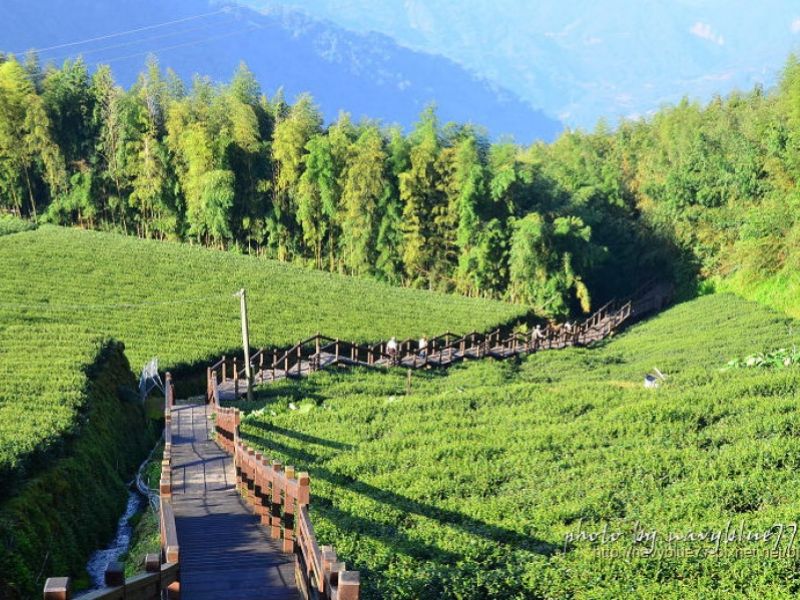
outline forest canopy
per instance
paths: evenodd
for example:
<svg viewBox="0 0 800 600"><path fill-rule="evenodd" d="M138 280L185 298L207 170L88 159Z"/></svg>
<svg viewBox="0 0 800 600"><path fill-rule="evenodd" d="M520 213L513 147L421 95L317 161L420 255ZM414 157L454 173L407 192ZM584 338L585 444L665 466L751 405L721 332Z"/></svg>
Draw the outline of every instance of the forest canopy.
<svg viewBox="0 0 800 600"><path fill-rule="evenodd" d="M224 85L197 76L188 87L172 70L163 71L152 57L130 90L118 87L108 66L91 71L81 59L42 67L34 54L23 59L0 55L0 209L41 221L123 232L143 237L188 241L395 283L526 303L542 316L557 317L583 312L654 277L673 279L687 293L694 293L699 279L733 276L745 281L764 278L797 263L797 179L800 172L800 63L791 56L775 89L732 94L703 105L685 100L643 119L622 121L614 130L601 120L593 132L566 131L552 144L517 145L510 140L493 141L475 124L440 123L434 107L425 108L411 132L366 119L356 122L345 112L328 125L308 93L289 104L280 91L268 99L244 63Z"/></svg>

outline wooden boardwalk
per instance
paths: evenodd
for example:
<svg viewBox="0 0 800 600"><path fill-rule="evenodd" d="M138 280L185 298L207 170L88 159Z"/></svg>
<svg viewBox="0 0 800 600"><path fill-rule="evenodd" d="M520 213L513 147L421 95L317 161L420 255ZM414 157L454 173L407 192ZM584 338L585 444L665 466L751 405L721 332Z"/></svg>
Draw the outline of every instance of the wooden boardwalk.
<svg viewBox="0 0 800 600"><path fill-rule="evenodd" d="M336 339L318 334L282 352L259 350L250 358L248 374L243 362L225 357L207 369L207 403L175 405L172 378L167 373L165 396L165 438L160 489L161 553L146 556L147 573L126 579L121 563L112 563L105 573L106 588L86 595L93 600L127 598L154 600L165 597L198 600L233 598L240 600L359 600L361 575L338 560L335 548L318 544L308 510L310 498L308 473L274 460L243 444L238 434L241 414L237 407L220 407L220 400L233 400L245 393L248 375L258 384L305 376L322 369L340 366L423 368L449 366L461 361L488 357L500 359L570 346L584 346L602 340L626 324L661 309L672 296L672 287L661 283L625 302L610 301L582 323L521 332L511 331L457 335L449 332L429 340L424 355L415 339L399 341L390 355L387 343L368 345ZM70 578L48 578L44 593L45 600L69 599ZM212 439L212 415L216 418L216 439Z"/></svg>
<svg viewBox="0 0 800 600"><path fill-rule="evenodd" d="M316 371L336 366L358 366L374 368L398 367L411 369L448 367L462 361L489 357L501 359L570 346L586 346L604 339L625 324L660 309L672 295L671 287L657 286L627 302L610 301L583 322L569 326L557 326L520 333L495 331L487 334L476 332L460 335L448 332L430 340L425 355L420 352L417 340L404 340L397 342L397 352L389 356L386 342L370 345L332 338L319 333L282 352L275 350L270 354L264 349L257 351L250 359L253 385L268 384L282 379L304 377ZM207 400L232 401L245 394L247 387L244 360L223 358L208 369Z"/></svg>
<svg viewBox="0 0 800 600"><path fill-rule="evenodd" d="M293 600L301 598L295 579L294 555L282 553L280 540L274 540L241 498L235 487L236 477L231 457L212 440L210 412L205 404L182 404L172 408L172 499L180 551L180 584L182 600L210 600L223 597L241 600Z"/></svg>

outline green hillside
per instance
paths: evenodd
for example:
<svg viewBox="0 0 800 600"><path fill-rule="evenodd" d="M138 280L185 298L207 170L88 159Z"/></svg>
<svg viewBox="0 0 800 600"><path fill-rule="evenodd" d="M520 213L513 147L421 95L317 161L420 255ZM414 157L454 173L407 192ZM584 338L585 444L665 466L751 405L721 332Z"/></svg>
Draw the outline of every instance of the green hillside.
<svg viewBox="0 0 800 600"><path fill-rule="evenodd" d="M728 278L714 280L713 284L718 291L731 292L749 300L753 300L787 314L795 318L800 318L800 276L793 264L773 274L763 278L754 278L739 274Z"/></svg>
<svg viewBox="0 0 800 600"><path fill-rule="evenodd" d="M243 421L242 432L249 442L312 473L312 514L319 538L335 543L341 560L362 572L366 598L657 598L795 597L799 590L797 557L765 557L764 549L791 547L789 529L781 541L722 543L718 557L698 555L714 546L712 542L667 543L667 535L743 527L745 531L764 532L777 523L794 523L800 510L800 420L796 408L800 373L797 368L720 370L732 357L790 346L798 338L789 319L730 295L716 295L683 304L625 333L601 348L545 352L518 362L481 361L440 373L415 374L411 395L405 395L405 372L322 373L302 382L268 387ZM646 556L647 544L632 543L636 523L659 536L652 556ZM602 532L624 534L614 543L578 541L577 534ZM656 390L643 388L643 376L656 367L666 375L666 383ZM697 555L669 558L670 548L689 549Z"/></svg>
<svg viewBox="0 0 800 600"><path fill-rule="evenodd" d="M346 277L308 270L276 262L182 244L147 241L119 235L44 226L38 230L0 238L0 322L32 321L76 324L88 330L123 341L134 369L156 355L162 367L207 360L242 344L238 300L232 296L241 286L248 290L252 345L285 346L319 331L348 340L367 341L451 330L487 329L523 316L525 308L504 303L388 286L371 280Z"/></svg>
<svg viewBox="0 0 800 600"><path fill-rule="evenodd" d="M40 589L39 571L80 576L86 557L112 534L125 497L124 481L151 441L143 420L132 375L149 357L159 356L161 370L187 365L204 366L204 361L240 346L239 302L232 293L241 287L248 288L253 344L285 346L318 331L359 341L448 330L485 329L521 317L525 311L518 306L392 287L369 281L304 270L265 260L179 244L148 241L118 235L50 227L25 232L24 221L0 221L0 256L0 419L0 597L29 597ZM125 344L125 357L120 346L101 342L111 336ZM104 358L113 349L110 367Z"/></svg>
<svg viewBox="0 0 800 600"><path fill-rule="evenodd" d="M84 569L88 555L111 540L127 497L127 482L157 437L154 426L148 424L135 390L136 382L120 344L109 342L99 345L87 342L78 330L52 325L45 329L10 327L4 330L0 347L6 350L8 341L35 340L37 335L47 336L53 350L27 355L39 368L36 379L31 378L32 368L3 354L4 377L0 411L2 449L0 479L0 598L11 600L41 597L43 577L53 573L72 575L79 586L86 584ZM60 357L57 348L73 351ZM32 446L40 452L31 454ZM21 348L18 342L11 350Z"/></svg>
<svg viewBox="0 0 800 600"><path fill-rule="evenodd" d="M252 344L285 346L318 331L350 340L368 341L396 336L402 337L449 330L486 329L524 315L523 308L501 303L392 287L375 282L300 269L270 261L179 244L140 240L118 235L42 226L39 230L0 236L0 368L8 375L0 379L0 474L12 468L33 451L47 449L64 432L74 429L83 398L80 391L86 382L80 371L92 360L97 338L112 337L123 342L134 371L153 356L159 356L161 370L207 361L241 345L239 302L232 294L242 286L248 289Z"/></svg>

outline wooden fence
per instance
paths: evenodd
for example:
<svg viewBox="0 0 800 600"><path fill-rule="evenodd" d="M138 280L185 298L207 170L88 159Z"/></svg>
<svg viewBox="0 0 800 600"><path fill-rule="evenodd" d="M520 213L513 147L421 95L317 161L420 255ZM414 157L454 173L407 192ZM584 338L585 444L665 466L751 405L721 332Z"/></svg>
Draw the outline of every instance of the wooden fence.
<svg viewBox="0 0 800 600"><path fill-rule="evenodd" d="M174 405L174 388L171 375L167 372L165 383L165 397L164 416L165 420L164 443L161 477L159 487L160 497L159 508L160 518L161 554L148 554L145 558L145 572L126 579L123 565L119 562L110 563L104 574L105 587L78 596L82 600L159 600L163 598L174 600L180 599L180 573L179 569L180 554L172 502L171 453L172 449L171 426L171 412ZM68 577L48 578L44 587L43 596L45 600L69 600L72 596L72 581Z"/></svg>
<svg viewBox="0 0 800 600"><path fill-rule="evenodd" d="M648 297L640 303L612 301L598 309L582 323L557 325L517 332L500 329L487 333L473 331L463 335L447 332L429 340L424 353L415 339L397 340L395 353L389 353L387 341L372 345L332 338L319 333L298 343L286 350L260 348L252 355L250 365L254 384L266 383L285 378L298 378L318 370L338 365L374 367L398 366L413 369L429 367L447 367L460 361L488 357L503 358L550 349L587 345L605 338L634 316L639 317L662 305L663 301ZM244 361L236 356L223 356L219 361L207 368L207 402L213 402L215 397L232 395L235 399L248 389Z"/></svg>
<svg viewBox="0 0 800 600"><path fill-rule="evenodd" d="M216 439L221 448L233 456L238 490L260 518L262 525L268 528L273 539L281 539L283 551L295 554L295 573L298 586L306 599L346 600L357 600L360 596L360 577L358 571L348 571L345 564L339 561L332 546L320 546L316 538L308 510L310 499L310 480L307 472L297 472L293 466L285 466L279 461L270 459L246 445L239 439L240 411L235 408L222 408L214 401Z"/></svg>

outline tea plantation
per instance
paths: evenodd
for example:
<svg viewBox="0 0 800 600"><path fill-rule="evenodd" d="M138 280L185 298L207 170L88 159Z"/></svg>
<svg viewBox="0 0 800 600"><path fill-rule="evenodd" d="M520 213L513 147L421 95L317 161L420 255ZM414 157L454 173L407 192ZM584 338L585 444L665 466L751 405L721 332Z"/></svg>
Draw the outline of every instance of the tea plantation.
<svg viewBox="0 0 800 600"><path fill-rule="evenodd" d="M518 362L480 361L442 372L416 373L407 394L405 372L324 372L298 384L282 384L262 391L242 423L243 436L272 455L310 471L312 479L312 515L318 536L335 544L341 560L361 572L365 598L730 598L790 598L800 592L796 538L790 530L800 512L800 417L797 411L800 371L794 368L720 370L731 358L793 345L797 326L785 317L731 295L716 295L682 304L620 335L600 348L545 352ZM658 389L644 389L642 377L656 367L667 377Z"/></svg>
<svg viewBox="0 0 800 600"><path fill-rule="evenodd" d="M241 345L239 302L232 292L246 286L250 307L252 344L285 346L318 331L348 339L364 341L448 330L486 329L521 316L524 311L518 306L386 286L375 282L309 271L269 261L184 245L142 240L119 235L43 226L37 230L0 236L0 480L32 453L48 451L62 433L77 429L76 416L81 409L86 378L83 372L97 351L99 338L113 337L123 342L134 371L151 357L159 356L161 370L207 361Z"/></svg>
<svg viewBox="0 0 800 600"><path fill-rule="evenodd" d="M108 541L125 502L125 481L153 442L152 431L145 424L131 372L155 355L159 357L161 370L188 367L204 368L207 361L240 346L239 301L232 294L242 286L248 289L252 344L283 347L318 331L351 340L370 341L395 335L403 337L447 330L487 329L523 316L524 309L506 304L390 287L374 282L315 272L263 260L184 245L140 240L117 235L44 226L32 231L25 221L6 217L0 221L0 598L26 598L40 595L43 573L80 574L89 552ZM125 356L120 345L107 341L110 337L125 343Z"/></svg>

